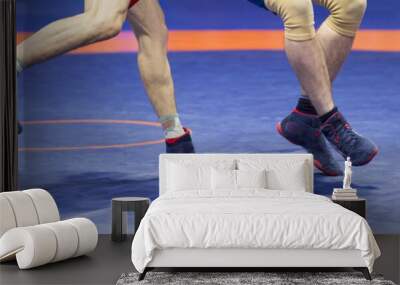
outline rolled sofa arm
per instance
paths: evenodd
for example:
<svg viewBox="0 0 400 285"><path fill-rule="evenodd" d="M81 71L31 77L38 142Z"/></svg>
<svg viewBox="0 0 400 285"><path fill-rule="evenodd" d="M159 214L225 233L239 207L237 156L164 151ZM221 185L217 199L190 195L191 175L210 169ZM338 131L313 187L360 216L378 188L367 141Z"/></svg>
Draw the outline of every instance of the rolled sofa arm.
<svg viewBox="0 0 400 285"><path fill-rule="evenodd" d="M16 257L18 265L20 269L27 269L62 260L86 254L92 251L96 248L98 240L98 233L95 224L91 221L85 218L77 218L68 220L32 226L15 228L8 231L0 238L0 262L12 259Z"/></svg>

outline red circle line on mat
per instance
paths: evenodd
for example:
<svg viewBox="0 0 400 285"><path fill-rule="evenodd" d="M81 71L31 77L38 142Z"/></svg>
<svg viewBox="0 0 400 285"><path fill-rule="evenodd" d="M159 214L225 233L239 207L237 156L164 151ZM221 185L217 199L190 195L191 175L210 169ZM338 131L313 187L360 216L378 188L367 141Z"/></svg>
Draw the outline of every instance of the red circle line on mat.
<svg viewBox="0 0 400 285"><path fill-rule="evenodd" d="M136 142L123 144L99 145L75 146L44 147L23 147L18 149L19 152L48 152L67 151L90 150L110 149L121 148L126 148L143 146L150 145L160 144L164 142L164 139L155 140L143 141ZM119 124L138 125L154 127L161 127L161 124L157 122L144 121L140 120L123 120L101 119L65 119L63 120L46 120L24 121L20 121L21 125L52 125L75 124Z"/></svg>

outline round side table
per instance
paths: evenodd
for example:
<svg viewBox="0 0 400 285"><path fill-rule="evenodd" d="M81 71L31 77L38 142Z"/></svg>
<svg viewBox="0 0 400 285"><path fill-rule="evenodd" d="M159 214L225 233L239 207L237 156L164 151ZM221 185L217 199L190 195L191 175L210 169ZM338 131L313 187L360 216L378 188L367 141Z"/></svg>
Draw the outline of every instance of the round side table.
<svg viewBox="0 0 400 285"><path fill-rule="evenodd" d="M127 236L127 212L134 212L135 221L134 224L135 226L133 235L136 232L139 226L140 222L144 216L150 204L150 199L143 197L118 197L118 198L112 198L112 241L116 241L119 242L125 240Z"/></svg>

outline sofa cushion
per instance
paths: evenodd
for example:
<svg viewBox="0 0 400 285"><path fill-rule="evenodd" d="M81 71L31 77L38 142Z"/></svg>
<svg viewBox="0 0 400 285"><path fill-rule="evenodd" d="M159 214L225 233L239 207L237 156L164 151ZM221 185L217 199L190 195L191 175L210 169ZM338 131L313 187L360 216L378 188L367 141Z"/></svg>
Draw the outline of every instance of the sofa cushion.
<svg viewBox="0 0 400 285"><path fill-rule="evenodd" d="M16 227L17 226L16 221L13 210L9 201L1 194L0 195L0 238L6 232L11 229Z"/></svg>
<svg viewBox="0 0 400 285"><path fill-rule="evenodd" d="M15 256L20 269L27 269L43 265L48 263L55 262L78 256L83 255L95 249L98 241L98 235L96 227L90 220L83 218L72 219L46 224L24 227L20 227L14 228L6 232L0 239L0 261L13 259Z"/></svg>
<svg viewBox="0 0 400 285"><path fill-rule="evenodd" d="M36 209L32 199L25 193L21 191L15 191L11 192L4 192L0 194L7 199L13 211L17 227L31 226L39 224L39 221Z"/></svg>
<svg viewBox="0 0 400 285"><path fill-rule="evenodd" d="M60 220L59 212L56 204L53 198L50 193L45 190L41 189L30 189L22 191L25 194L29 195L34 205L38 216L38 220L39 224L55 222Z"/></svg>

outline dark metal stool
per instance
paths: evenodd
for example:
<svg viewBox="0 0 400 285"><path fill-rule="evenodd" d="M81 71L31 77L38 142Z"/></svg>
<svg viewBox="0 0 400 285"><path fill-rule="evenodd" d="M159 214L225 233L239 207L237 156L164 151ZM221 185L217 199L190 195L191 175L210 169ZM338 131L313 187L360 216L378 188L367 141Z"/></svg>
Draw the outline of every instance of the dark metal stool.
<svg viewBox="0 0 400 285"><path fill-rule="evenodd" d="M126 239L127 233L127 212L134 212L135 218L135 224L134 233L136 232L139 226L140 222L144 216L150 204L150 199L142 197L122 197L118 198L112 198L112 241L122 241Z"/></svg>

